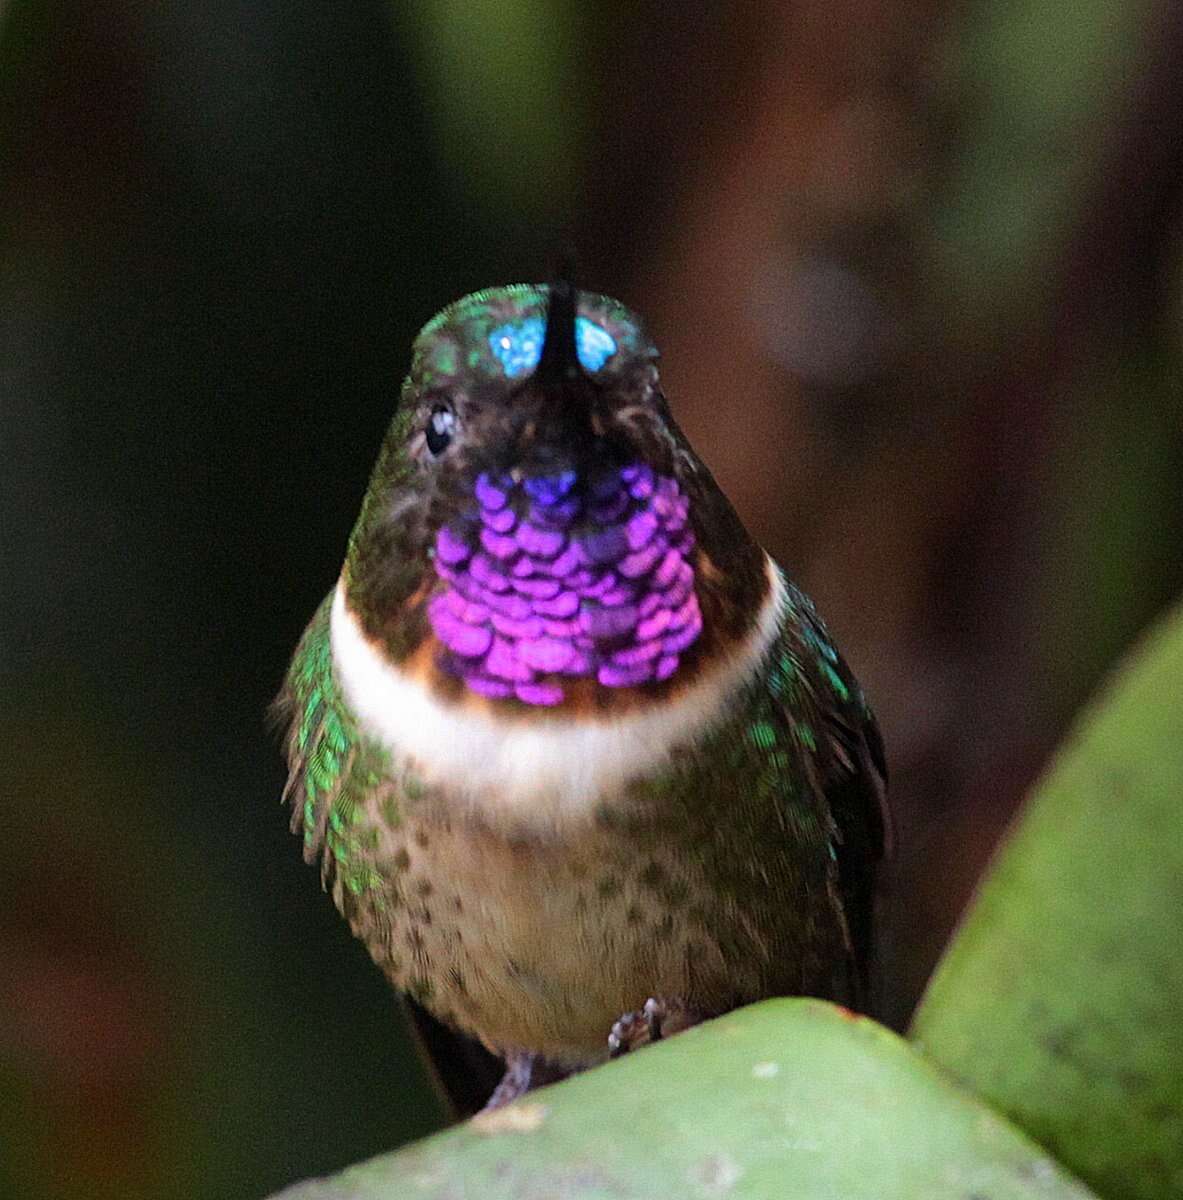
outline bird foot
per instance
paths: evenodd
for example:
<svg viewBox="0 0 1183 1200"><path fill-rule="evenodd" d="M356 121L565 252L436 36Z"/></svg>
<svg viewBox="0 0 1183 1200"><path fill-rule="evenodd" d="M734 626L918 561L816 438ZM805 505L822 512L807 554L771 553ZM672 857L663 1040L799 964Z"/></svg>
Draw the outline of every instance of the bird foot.
<svg viewBox="0 0 1183 1200"><path fill-rule="evenodd" d="M701 1022L705 1017L682 1000L658 997L648 998L641 1010L636 1010L623 1014L614 1024L608 1036L609 1057L614 1058L682 1031Z"/></svg>
<svg viewBox="0 0 1183 1200"><path fill-rule="evenodd" d="M517 1099L534 1088L556 1082L566 1077L569 1072L537 1054L528 1052L510 1052L505 1055L506 1070L501 1080L484 1106L483 1111L495 1110Z"/></svg>

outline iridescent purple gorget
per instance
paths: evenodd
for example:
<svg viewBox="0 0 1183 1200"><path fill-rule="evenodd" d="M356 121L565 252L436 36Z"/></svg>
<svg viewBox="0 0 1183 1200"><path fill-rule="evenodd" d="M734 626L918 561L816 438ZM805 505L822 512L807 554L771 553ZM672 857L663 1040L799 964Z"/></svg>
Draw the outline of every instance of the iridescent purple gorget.
<svg viewBox="0 0 1183 1200"><path fill-rule="evenodd" d="M561 678L594 678L611 689L667 680L703 629L691 560L695 539L688 522L689 501L673 478L655 474L646 464L619 467L581 489L576 472L515 482L482 474L474 487L480 513L439 529L433 561L444 587L429 601L428 612L436 636L445 649L442 665L473 691L489 698L515 698L530 705L556 705L565 697Z"/></svg>

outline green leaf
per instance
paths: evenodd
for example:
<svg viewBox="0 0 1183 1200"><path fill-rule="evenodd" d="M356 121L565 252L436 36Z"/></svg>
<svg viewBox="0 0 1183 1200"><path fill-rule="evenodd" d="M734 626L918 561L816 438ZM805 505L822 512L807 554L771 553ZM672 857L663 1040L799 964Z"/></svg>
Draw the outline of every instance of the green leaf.
<svg viewBox="0 0 1183 1200"><path fill-rule="evenodd" d="M1154 633L1098 705L1086 713L1028 806L932 982L915 1020L912 1036L925 1053L949 1068L1108 1198L1183 1195L1183 616L1182 609Z"/></svg>
<svg viewBox="0 0 1183 1200"><path fill-rule="evenodd" d="M1085 1198L1089 1194L1013 1128L954 1085L893 1034L873 1023L816 1000L775 1000L728 1015L517 1102L391 1155L354 1167L332 1180L305 1184L283 1193L284 1200L447 1200L553 1197L613 1200L711 1197L830 1198L879 1200L941 1198Z"/></svg>

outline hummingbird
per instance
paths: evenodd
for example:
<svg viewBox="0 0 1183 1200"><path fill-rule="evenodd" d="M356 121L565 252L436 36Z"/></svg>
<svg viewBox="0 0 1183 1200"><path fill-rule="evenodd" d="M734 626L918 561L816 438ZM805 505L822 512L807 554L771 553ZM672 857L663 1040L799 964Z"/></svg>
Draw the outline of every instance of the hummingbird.
<svg viewBox="0 0 1183 1200"><path fill-rule="evenodd" d="M866 1012L870 1002L875 880L890 830L882 740L865 696L809 600L752 537L673 419L661 387L658 354L639 317L616 300L559 282L475 291L444 309L423 327L336 583L298 643L279 701L286 725L292 824L340 912L392 984L445 1027L477 1040L506 1064L490 1105L750 1002L782 994L824 997Z"/></svg>

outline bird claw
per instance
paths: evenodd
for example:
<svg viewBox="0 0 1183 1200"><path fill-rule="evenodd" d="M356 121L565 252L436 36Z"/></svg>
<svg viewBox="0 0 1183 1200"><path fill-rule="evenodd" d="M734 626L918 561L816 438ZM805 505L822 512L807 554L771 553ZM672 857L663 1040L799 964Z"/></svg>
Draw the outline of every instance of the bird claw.
<svg viewBox="0 0 1183 1200"><path fill-rule="evenodd" d="M704 1017L683 1001L651 996L640 1010L634 1010L623 1014L613 1025L608 1037L609 1058L615 1058L672 1035L700 1022Z"/></svg>

